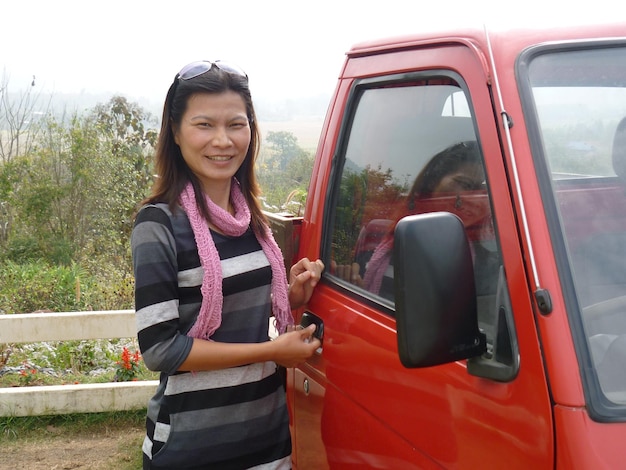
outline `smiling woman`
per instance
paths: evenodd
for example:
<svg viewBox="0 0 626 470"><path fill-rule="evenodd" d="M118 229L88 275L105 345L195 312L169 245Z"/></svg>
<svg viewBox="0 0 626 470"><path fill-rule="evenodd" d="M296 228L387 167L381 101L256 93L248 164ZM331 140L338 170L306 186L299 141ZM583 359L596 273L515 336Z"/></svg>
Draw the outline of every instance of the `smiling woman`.
<svg viewBox="0 0 626 470"><path fill-rule="evenodd" d="M291 268L288 286L283 258L260 207L254 165L259 150L260 138L246 74L234 65L219 61L202 61L190 63L177 74L167 93L155 161L158 177L151 193L137 215L131 240L136 284L135 297L139 343L146 366L161 372L159 388L148 406L147 431L143 446L145 469L248 468L286 469L291 467L291 442L285 393L280 366L290 368L312 356L320 341L310 339L315 327L286 331L293 322L291 310L307 302L323 270L323 263L303 259ZM279 337L270 342L268 324L273 315Z"/></svg>
<svg viewBox="0 0 626 470"><path fill-rule="evenodd" d="M185 163L198 178L204 191L219 207L232 213L233 211L229 198L231 180L245 159L251 140L251 131L248 120L245 103L239 94L230 91L218 94L199 94L191 97L180 124L175 126L174 135L175 142L179 145Z"/></svg>

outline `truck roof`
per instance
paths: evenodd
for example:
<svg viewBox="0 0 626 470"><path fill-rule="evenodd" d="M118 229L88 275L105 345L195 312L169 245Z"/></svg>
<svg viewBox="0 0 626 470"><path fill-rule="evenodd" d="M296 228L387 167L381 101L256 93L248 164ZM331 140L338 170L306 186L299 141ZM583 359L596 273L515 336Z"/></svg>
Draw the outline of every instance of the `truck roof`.
<svg viewBox="0 0 626 470"><path fill-rule="evenodd" d="M472 43L486 46L487 32L494 50L520 51L532 45L555 41L572 41L603 38L607 39L616 38L626 38L626 22L612 23L579 24L575 23L536 27L521 27L481 25L459 29L446 29L423 31L407 35L375 39L357 43L346 53L350 57L374 54L383 50L412 48L437 43L453 42Z"/></svg>

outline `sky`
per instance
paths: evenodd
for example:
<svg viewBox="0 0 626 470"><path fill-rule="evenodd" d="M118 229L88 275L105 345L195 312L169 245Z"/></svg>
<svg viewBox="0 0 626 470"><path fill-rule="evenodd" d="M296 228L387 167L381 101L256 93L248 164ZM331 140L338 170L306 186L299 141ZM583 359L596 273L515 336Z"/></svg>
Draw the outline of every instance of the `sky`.
<svg viewBox="0 0 626 470"><path fill-rule="evenodd" d="M161 103L174 76L188 62L201 59L220 59L237 63L248 73L253 96L279 100L332 93L347 50L354 44L365 40L445 27L506 23L512 21L532 27L546 21L608 21L615 18L615 2L611 0L595 0L577 8L578 0L527 0L520 2L477 0L414 1L410 0L318 0L314 1L286 0L184 0L170 1L148 0L109 0L105 2L78 0L3 0L0 9L2 20L0 30L0 77L8 81L10 91L17 91L30 85L34 74L37 88L54 93L100 93L121 94L134 100L147 99Z"/></svg>

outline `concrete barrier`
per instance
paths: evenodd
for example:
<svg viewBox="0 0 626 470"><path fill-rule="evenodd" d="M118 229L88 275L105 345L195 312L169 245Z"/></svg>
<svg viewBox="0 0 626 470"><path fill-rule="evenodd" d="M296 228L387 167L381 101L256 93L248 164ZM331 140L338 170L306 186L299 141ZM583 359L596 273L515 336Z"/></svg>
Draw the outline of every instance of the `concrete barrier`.
<svg viewBox="0 0 626 470"><path fill-rule="evenodd" d="M18 314L0 315L0 344L27 343L46 341L55 341L116 338L127 338L136 336L136 328L134 310L113 310L111 311L62 312Z"/></svg>
<svg viewBox="0 0 626 470"><path fill-rule="evenodd" d="M153 394L159 381L137 381L131 382L101 383L0 388L0 416L6 417L13 416L18 417L81 413L92 413L114 411L128 411L146 408L149 399Z"/></svg>
<svg viewBox="0 0 626 470"><path fill-rule="evenodd" d="M158 381L146 381L101 383L0 388L0 416L30 416L131 410L145 408L149 399L155 391ZM127 338L136 336L134 310L116 310L111 311L43 313L0 315L0 344L30 343L48 341L119 338Z"/></svg>

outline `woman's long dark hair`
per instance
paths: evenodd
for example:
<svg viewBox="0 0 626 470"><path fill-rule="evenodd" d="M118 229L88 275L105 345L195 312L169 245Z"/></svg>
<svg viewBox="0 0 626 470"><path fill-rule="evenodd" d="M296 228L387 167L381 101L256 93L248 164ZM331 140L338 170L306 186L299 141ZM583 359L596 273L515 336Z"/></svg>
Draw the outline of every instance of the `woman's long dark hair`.
<svg viewBox="0 0 626 470"><path fill-rule="evenodd" d="M465 166L469 166L475 169L481 173L479 180L482 181L483 176L482 172L481 155L480 150L476 141L463 141L455 144L443 150L434 156L425 166L416 178L412 187L409 193L409 199L416 197L430 197L445 176L452 173Z"/></svg>
<svg viewBox="0 0 626 470"><path fill-rule="evenodd" d="M211 220L200 182L184 161L180 148L175 142L173 129L179 125L186 110L190 98L194 95L201 93L217 94L232 91L240 95L244 101L251 132L251 140L245 159L235 175L241 186L242 191L251 212L251 224L255 232L263 236L265 232L266 219L258 201L260 189L255 172L255 164L260 146L260 136L247 78L233 73L227 73L214 65L209 71L191 79L181 80L177 76L167 92L155 157L156 178L150 195L142 204L159 202L168 204L171 210L175 210L181 193L188 182L192 183L200 212L207 221Z"/></svg>

